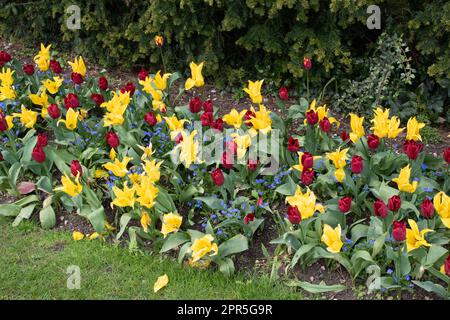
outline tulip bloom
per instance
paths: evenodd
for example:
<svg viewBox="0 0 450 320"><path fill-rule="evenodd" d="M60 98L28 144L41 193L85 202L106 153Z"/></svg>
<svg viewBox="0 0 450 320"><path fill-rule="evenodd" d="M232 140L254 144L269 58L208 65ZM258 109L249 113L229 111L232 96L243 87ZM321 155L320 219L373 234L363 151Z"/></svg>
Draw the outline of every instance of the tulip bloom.
<svg viewBox="0 0 450 320"><path fill-rule="evenodd" d="M345 213L349 211L351 207L352 199L351 197L347 196L338 200L338 207L340 211L340 212Z"/></svg>
<svg viewBox="0 0 450 320"><path fill-rule="evenodd" d="M301 219L304 220L313 216L315 212L324 213L324 207L320 204L316 204L316 196L308 187L305 193L302 192L302 188L298 185L295 194L291 196L286 197L286 202L291 206L295 206L299 211L301 215Z"/></svg>
<svg viewBox="0 0 450 320"><path fill-rule="evenodd" d="M148 213L144 211L142 214L140 219L140 223L145 233L146 232L147 234L148 229L148 225L149 227L151 223L151 219Z"/></svg>
<svg viewBox="0 0 450 320"><path fill-rule="evenodd" d="M397 137L405 128L400 128L400 119L399 119L395 116L393 116L390 120L389 122L388 137L389 138L393 139Z"/></svg>
<svg viewBox="0 0 450 320"><path fill-rule="evenodd" d="M60 122L64 123L67 129L72 131L76 129L77 127L78 118L80 114L80 112L79 111L75 112L74 109L70 108L69 109L66 114L66 119L64 120L62 119L58 120L57 124L58 126Z"/></svg>
<svg viewBox="0 0 450 320"><path fill-rule="evenodd" d="M180 150L179 158L180 162L182 162L187 169L192 164L200 162L199 155L199 142L194 138L198 131L194 130L188 135L184 130L181 133L183 139L179 142L175 148L175 150Z"/></svg>
<svg viewBox="0 0 450 320"><path fill-rule="evenodd" d="M356 174L360 174L363 170L363 162L361 157L357 155L356 155L352 157L351 164L351 171Z"/></svg>
<svg viewBox="0 0 450 320"><path fill-rule="evenodd" d="M371 121L375 125L370 129L373 130L374 134L380 138L383 138L387 136L389 131L389 122L390 124L389 115L389 109L384 110L380 108L376 108L374 111L374 117L372 121Z"/></svg>
<svg viewBox="0 0 450 320"><path fill-rule="evenodd" d="M220 168L217 168L211 172L211 176L212 180L216 186L220 186L223 185L224 181L225 181L224 176Z"/></svg>
<svg viewBox="0 0 450 320"><path fill-rule="evenodd" d="M302 183L306 186L308 186L312 184L314 180L314 170L310 169L306 169L302 171L301 179Z"/></svg>
<svg viewBox="0 0 450 320"><path fill-rule="evenodd" d="M164 214L162 220L161 232L164 236L165 239L169 233L176 232L178 231L182 223L182 216L172 213L167 213L169 214Z"/></svg>
<svg viewBox="0 0 450 320"><path fill-rule="evenodd" d="M411 229L407 228L406 231L406 236L407 250L408 254L409 252L422 246L432 246L426 241L425 237L425 234L434 231L431 229L425 229L419 232L419 228L417 224L414 220L410 219L408 219L408 223Z"/></svg>
<svg viewBox="0 0 450 320"><path fill-rule="evenodd" d="M367 142L370 149L374 150L378 148L380 142L379 137L374 134L372 134L367 137Z"/></svg>
<svg viewBox="0 0 450 320"><path fill-rule="evenodd" d="M413 181L412 183L409 182L411 173L411 169L409 163L406 167L402 168L398 177L399 178L393 178L392 181L396 183L399 190L402 191L410 193L414 193L417 187L418 183L417 181Z"/></svg>
<svg viewBox="0 0 450 320"><path fill-rule="evenodd" d="M449 164L450 164L450 147L449 147L445 149L443 153L443 157L445 161Z"/></svg>
<svg viewBox="0 0 450 320"><path fill-rule="evenodd" d="M295 206L289 206L287 212L287 217L291 224L299 224L301 220L301 216L299 211L297 207Z"/></svg>
<svg viewBox="0 0 450 320"><path fill-rule="evenodd" d="M109 162L105 164L103 164L103 166L106 170L110 171L117 177L123 177L128 174L127 166L128 164L132 159L131 157L123 157L125 158L121 161L120 161L116 158L113 162Z"/></svg>
<svg viewBox="0 0 450 320"><path fill-rule="evenodd" d="M104 77L100 77L98 80L98 86L100 90L107 90L108 88L108 82L106 78Z"/></svg>
<svg viewBox="0 0 450 320"><path fill-rule="evenodd" d="M298 152L300 149L299 141L291 136L290 136L288 140L288 144L287 147L290 152Z"/></svg>
<svg viewBox="0 0 450 320"><path fill-rule="evenodd" d="M326 246L327 244L327 250L332 253L339 253L343 245L343 243L341 239L341 232L342 232L340 224L335 228L333 229L330 225L326 224L325 224L323 229L323 233L322 235L321 240Z"/></svg>
<svg viewBox="0 0 450 320"><path fill-rule="evenodd" d="M401 199L399 196L395 195L388 200L388 205L389 209L391 212L395 212L399 210L401 206Z"/></svg>
<svg viewBox="0 0 450 320"><path fill-rule="evenodd" d="M13 113L13 117L17 117L19 118L21 123L27 128L33 128L37 120L38 113L34 111L27 109L23 104L21 107L21 113Z"/></svg>
<svg viewBox="0 0 450 320"><path fill-rule="evenodd" d="M262 95L261 94L261 88L264 80L259 80L254 82L250 80L248 82L248 87L243 89L250 97L253 103L257 104L261 104L263 99Z"/></svg>
<svg viewBox="0 0 450 320"><path fill-rule="evenodd" d="M156 35L154 38L154 42L157 47L162 47L164 43L164 39L163 36L159 35Z"/></svg>
<svg viewBox="0 0 450 320"><path fill-rule="evenodd" d="M306 70L310 70L312 67L312 59L307 57L304 57L303 61L303 65Z"/></svg>
<svg viewBox="0 0 450 320"><path fill-rule="evenodd" d="M171 139L173 140L182 132L184 127L184 123L189 122L188 120L182 119L177 119L176 115L174 115L170 117L164 117L165 121L167 124L171 132L170 133Z"/></svg>
<svg viewBox="0 0 450 320"><path fill-rule="evenodd" d="M81 193L83 188L81 184L79 182L79 176L76 176L75 181L74 183L64 172L64 176L61 179L62 186L60 187L55 188L54 191L62 191L69 195L69 196L74 197Z"/></svg>
<svg viewBox="0 0 450 320"><path fill-rule="evenodd" d="M66 110L67 110L70 108L77 108L80 104L79 105L79 100L77 95L72 93L70 93L64 98L64 102Z"/></svg>
<svg viewBox="0 0 450 320"><path fill-rule="evenodd" d="M394 221L393 224L393 228L392 235L395 240L399 242L404 241L406 238L406 223L404 222L398 221Z"/></svg>
<svg viewBox="0 0 450 320"><path fill-rule="evenodd" d="M162 77L161 75L161 71L158 71L155 76L153 80L154 80L153 82L158 90L164 91L167 87L167 82L168 78L173 74L169 73L165 73Z"/></svg>
<svg viewBox="0 0 450 320"><path fill-rule="evenodd" d="M128 187L127 183L125 183L123 189L123 190L114 185L112 189L115 196L115 198L112 202L112 206L113 205L120 207L134 207L135 201L136 201L135 196L135 191L136 191L134 186L131 188Z"/></svg>
<svg viewBox="0 0 450 320"><path fill-rule="evenodd" d="M191 77L186 80L185 85L185 90L189 90L195 86L196 87L202 87L204 84L204 79L202 74L202 70L204 63L205 62L202 62L198 65L191 61L190 65L191 73Z"/></svg>
<svg viewBox="0 0 450 320"><path fill-rule="evenodd" d="M416 160L418 156L418 155L423 149L423 144L419 142L417 142L413 140L406 140L403 146L403 150L406 155L407 155L409 159L414 160Z"/></svg>
<svg viewBox="0 0 450 320"><path fill-rule="evenodd" d="M386 204L380 199L378 199L378 200L374 202L373 207L375 215L382 218L386 218L388 214L388 210Z"/></svg>
<svg viewBox="0 0 450 320"><path fill-rule="evenodd" d="M213 235L207 234L200 239L196 239L190 248L192 252L192 262L195 262L199 260L204 256L207 254L212 251L214 253L211 255L216 255L218 252L218 247L216 243L211 243L214 239Z"/></svg>
<svg viewBox="0 0 450 320"><path fill-rule="evenodd" d="M412 140L416 141L418 140L422 141L421 134L420 136L420 131L424 126L425 128L425 123L421 123L416 120L416 117L413 117L408 120L407 125L407 133L406 140Z"/></svg>
<svg viewBox="0 0 450 320"><path fill-rule="evenodd" d="M152 183L155 183L159 181L160 177L160 167L163 162L164 161L161 161L157 163L155 159L151 160L144 160L144 164L142 166L144 171Z"/></svg>
<svg viewBox="0 0 450 320"><path fill-rule="evenodd" d="M282 86L281 86L279 90L279 96L281 100L286 101L289 99L289 95L288 90L286 87Z"/></svg>
<svg viewBox="0 0 450 320"><path fill-rule="evenodd" d="M202 101L199 97L193 97L189 102L189 108L192 114L193 113L197 113L201 111L203 102Z"/></svg>
<svg viewBox="0 0 450 320"><path fill-rule="evenodd" d="M46 158L46 155L41 146L35 146L32 151L32 157L36 162L41 163L45 162Z"/></svg>
<svg viewBox="0 0 450 320"><path fill-rule="evenodd" d="M255 215L254 213L248 213L250 214L246 214L244 218L244 224L247 224L253 221L254 221Z"/></svg>
<svg viewBox="0 0 450 320"><path fill-rule="evenodd" d="M247 110L243 110L240 112L233 108L229 113L223 116L223 121L229 125L235 127L233 128L238 129L241 127L242 123L242 119L245 114L246 114Z"/></svg>
<svg viewBox="0 0 450 320"><path fill-rule="evenodd" d="M81 165L79 161L77 160L73 160L70 167L72 175L75 176L79 176L81 177L83 173Z"/></svg>
<svg viewBox="0 0 450 320"><path fill-rule="evenodd" d="M349 149L350 148L347 148L342 150L338 149L334 152L328 153L326 153L327 158L332 161L336 169L341 169L345 167L347 163L346 164L347 157L347 153Z"/></svg>
<svg viewBox="0 0 450 320"><path fill-rule="evenodd" d="M141 175L139 183L134 185L138 197L137 200L141 206L151 209L155 205L155 201L160 190L153 184L153 179L145 175Z"/></svg>
<svg viewBox="0 0 450 320"><path fill-rule="evenodd" d="M111 131L111 132L106 133L105 137L106 139L107 144L112 148L115 148L120 145L120 140L117 134L116 133Z"/></svg>
<svg viewBox="0 0 450 320"><path fill-rule="evenodd" d="M33 59L38 66L40 71L47 71L49 67L50 59L50 52L51 44L46 47L41 42L40 48L41 48L38 54Z"/></svg>
<svg viewBox="0 0 450 320"><path fill-rule="evenodd" d="M257 130L265 135L266 135L270 132L272 128L271 127L272 121L270 117L270 111L268 111L264 105L260 104L259 106L259 110L255 111L253 107L251 107L251 111L254 113L254 117L252 117L249 121L253 127L249 130L252 135L252 136L256 135L256 130Z"/></svg>
<svg viewBox="0 0 450 320"><path fill-rule="evenodd" d="M42 82L44 86L50 94L56 94L58 91L63 82L63 79L60 77L53 77L53 81L49 79L46 79L46 80Z"/></svg>
<svg viewBox="0 0 450 320"><path fill-rule="evenodd" d="M450 228L450 197L445 194L445 193L441 191L434 196L433 203L436 210L440 217L443 224L448 228Z"/></svg>
<svg viewBox="0 0 450 320"><path fill-rule="evenodd" d="M77 73L84 77L86 73L86 67L83 59L81 56L77 58L75 58L73 62L68 62L72 69L73 74L74 73Z"/></svg>
<svg viewBox="0 0 450 320"><path fill-rule="evenodd" d="M61 113L57 105L55 104L50 104L47 109L48 114L49 114L52 119L56 119L60 117Z"/></svg>
<svg viewBox="0 0 450 320"><path fill-rule="evenodd" d="M421 211L421 215L426 218L432 218L432 217L434 213L434 208L433 203L430 199L426 198L425 198L421 204L421 208L420 206Z"/></svg>
<svg viewBox="0 0 450 320"><path fill-rule="evenodd" d="M355 114L351 113L350 116L350 124L352 131L349 136L351 141L355 144L359 139L365 135L363 124L364 120L364 117L359 117Z"/></svg>

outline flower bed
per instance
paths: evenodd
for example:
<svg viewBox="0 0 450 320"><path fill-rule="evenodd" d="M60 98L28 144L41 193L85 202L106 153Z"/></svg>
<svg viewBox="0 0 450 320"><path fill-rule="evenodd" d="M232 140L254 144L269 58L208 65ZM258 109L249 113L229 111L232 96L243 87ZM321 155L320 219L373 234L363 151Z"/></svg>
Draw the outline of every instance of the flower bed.
<svg viewBox="0 0 450 320"><path fill-rule="evenodd" d="M34 58L35 64L22 65L4 52L0 52L0 100L1 104L0 129L2 136L0 171L0 189L15 198L13 202L0 205L0 215L15 217L14 226L37 213L43 228L55 226L57 212L65 211L85 217L96 231L88 235L78 231L73 232L73 240L119 238L127 231L131 248L136 248L144 241L150 244L147 248L156 252L176 252L180 263L185 262L193 267L206 268L212 264L225 274L234 273L233 256L247 250L257 230L262 230L269 221L274 221L279 234L272 242L290 255L288 270L298 265L308 266L319 260L342 265L354 279L367 279L368 290L411 289L414 285L448 298L450 263L448 251L450 216L449 148L437 158L424 152L420 131L425 125L412 117L403 128L400 120L381 107L375 108L373 118L369 121L355 114L349 114L351 133L340 130L341 123L331 116L321 97L310 102L302 98L297 104L289 106L285 119L264 107L261 89L264 81L250 81L244 90L253 101L249 108L241 111L234 109L222 117L217 116L220 106L202 98L203 63L190 63L190 77L183 81L181 74L162 71L151 74L142 69L136 86L132 81L118 91L111 90L105 77L94 78L87 76L84 60L80 56L66 66L52 55L50 46L41 45L41 50ZM187 106L177 104L186 90L194 94ZM288 99L288 89L280 88L281 102ZM402 151L398 153L396 144L405 132ZM273 203L286 203L286 210L274 209ZM177 91L174 82L184 84Z"/></svg>

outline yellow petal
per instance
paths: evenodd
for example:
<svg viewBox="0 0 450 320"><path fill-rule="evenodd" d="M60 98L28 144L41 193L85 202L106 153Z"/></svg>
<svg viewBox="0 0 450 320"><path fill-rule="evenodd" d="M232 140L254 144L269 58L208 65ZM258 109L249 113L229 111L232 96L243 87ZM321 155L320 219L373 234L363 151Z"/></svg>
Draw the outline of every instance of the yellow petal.
<svg viewBox="0 0 450 320"><path fill-rule="evenodd" d="M157 292L168 284L169 280L167 274L165 274L159 277L158 278L154 284L154 290L155 294Z"/></svg>
<svg viewBox="0 0 450 320"><path fill-rule="evenodd" d="M73 240L76 241L82 240L84 238L84 234L78 231L74 231L72 235Z"/></svg>

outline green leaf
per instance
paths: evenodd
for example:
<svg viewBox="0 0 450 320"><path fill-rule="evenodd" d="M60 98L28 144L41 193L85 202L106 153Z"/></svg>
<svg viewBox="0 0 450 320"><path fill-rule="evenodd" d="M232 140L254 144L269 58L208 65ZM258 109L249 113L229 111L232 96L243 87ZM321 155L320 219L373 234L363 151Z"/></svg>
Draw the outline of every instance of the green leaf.
<svg viewBox="0 0 450 320"><path fill-rule="evenodd" d="M294 255L290 264L290 268L293 268L297 263L300 258L305 254L311 251L317 244L315 243L310 243L308 244L302 245L296 252Z"/></svg>
<svg viewBox="0 0 450 320"><path fill-rule="evenodd" d="M248 249L248 239L244 236L240 234L237 235L222 243L219 247L219 253L220 257L226 257L233 254L237 253L242 252Z"/></svg>
<svg viewBox="0 0 450 320"><path fill-rule="evenodd" d="M22 207L16 204L1 204L0 207L0 216L4 216L15 217L19 214L22 208Z"/></svg>
<svg viewBox="0 0 450 320"><path fill-rule="evenodd" d="M29 219L33 212L36 205L37 204L31 204L27 206L21 209L21 210L14 221L12 225L14 227L18 226L23 219Z"/></svg>
<svg viewBox="0 0 450 320"><path fill-rule="evenodd" d="M210 208L214 210L220 210L224 207L221 205L221 201L217 198L213 197L196 197L193 199L198 200L199 200L203 202Z"/></svg>
<svg viewBox="0 0 450 320"><path fill-rule="evenodd" d="M344 285L326 285L323 281L319 284L313 284L308 282L296 280L291 280L293 281L286 282L287 286L294 287L299 287L308 292L315 294L329 292L339 292L345 290L348 288Z"/></svg>
<svg viewBox="0 0 450 320"><path fill-rule="evenodd" d="M122 215L120 219L120 230L118 234L116 235L116 239L120 239L120 238L125 230L128 224L131 219L131 215L127 213L126 213Z"/></svg>
<svg viewBox="0 0 450 320"><path fill-rule="evenodd" d="M168 251L174 248L179 246L184 243L190 240L190 239L189 235L183 232L178 232L168 236L163 245L159 253L163 253Z"/></svg>
<svg viewBox="0 0 450 320"><path fill-rule="evenodd" d="M177 212L177 209L172 199L172 198L166 190L160 186L158 188L159 190L158 195L156 200L155 209L160 213Z"/></svg>
<svg viewBox="0 0 450 320"><path fill-rule="evenodd" d="M40 210L39 216L41 224L44 229L48 229L52 228L55 224L56 222L56 218L55 213L52 207L50 206L48 206Z"/></svg>
<svg viewBox="0 0 450 320"><path fill-rule="evenodd" d="M434 283L430 281L423 281L425 282L419 281L413 281L415 280L411 281L416 285L425 290L436 294L442 298L446 299L450 298L446 289L440 285Z"/></svg>
<svg viewBox="0 0 450 320"><path fill-rule="evenodd" d="M432 244L429 250L426 258L425 267L426 268L432 267L437 260L438 260L447 253L447 250L444 248L440 246Z"/></svg>
<svg viewBox="0 0 450 320"><path fill-rule="evenodd" d="M293 180L289 175L288 177L288 182L284 184L279 186L275 191L283 195L287 195L289 196L295 194L295 192L297 188L297 186Z"/></svg>

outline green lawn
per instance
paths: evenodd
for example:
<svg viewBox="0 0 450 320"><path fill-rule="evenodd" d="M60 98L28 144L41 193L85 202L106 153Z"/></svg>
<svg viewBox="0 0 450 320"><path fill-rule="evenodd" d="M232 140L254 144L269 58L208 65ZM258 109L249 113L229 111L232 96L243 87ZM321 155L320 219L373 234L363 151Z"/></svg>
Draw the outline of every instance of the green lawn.
<svg viewBox="0 0 450 320"><path fill-rule="evenodd" d="M45 231L31 222L25 221L15 228L11 226L11 220L0 217L0 299L302 299L302 294L278 282L277 284L270 283L267 277L239 274L228 279L220 273L209 270L203 271L181 266L175 262L160 257L141 254L132 254L126 249L98 241L73 241L69 232ZM71 265L79 265L81 272L81 289L67 289L67 268ZM153 293L153 285L157 278L166 273L170 280L169 284L157 293Z"/></svg>

